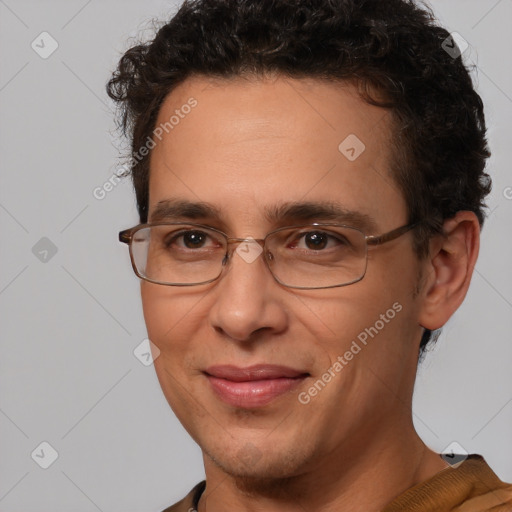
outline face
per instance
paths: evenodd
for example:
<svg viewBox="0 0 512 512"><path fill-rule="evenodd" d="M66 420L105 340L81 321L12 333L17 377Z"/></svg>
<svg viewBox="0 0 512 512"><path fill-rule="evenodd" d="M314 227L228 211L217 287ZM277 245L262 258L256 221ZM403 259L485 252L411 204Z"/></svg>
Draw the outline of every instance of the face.
<svg viewBox="0 0 512 512"><path fill-rule="evenodd" d="M154 363L163 392L180 421L204 451L206 462L232 475L248 477L281 477L299 475L356 455L374 439L387 437L400 424L409 425L410 410L403 406L411 400L421 328L418 323L419 307L414 291L420 267L413 250L411 232L384 245L369 248L366 276L351 286L306 291L288 288L275 281L261 255L250 263L234 251L220 278L209 284L181 288L141 282L142 301L149 338L161 351ZM200 223L223 231L231 237L260 239L276 228L314 222L333 222L318 206L329 204L351 214L339 216L340 223L359 225L369 235L378 235L408 223L405 202L389 172L389 141L392 135L389 113L361 101L352 85L283 78L218 80L194 76L169 94L159 113L157 126L177 117L151 153L149 221L162 220L162 206L189 205L185 208L167 208L167 220ZM290 209L290 205L307 203L308 208ZM193 207L188 203L208 204L209 209Z"/></svg>

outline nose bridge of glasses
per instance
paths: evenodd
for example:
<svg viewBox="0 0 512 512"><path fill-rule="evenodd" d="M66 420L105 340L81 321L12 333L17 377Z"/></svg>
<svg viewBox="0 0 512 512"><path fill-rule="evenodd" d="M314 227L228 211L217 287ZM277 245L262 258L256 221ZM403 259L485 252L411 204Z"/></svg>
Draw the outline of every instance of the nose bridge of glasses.
<svg viewBox="0 0 512 512"><path fill-rule="evenodd" d="M265 243L265 239L256 239L251 237L245 238L234 238L230 237L226 239L228 245L237 245L245 242L246 243L257 243L263 248Z"/></svg>
<svg viewBox="0 0 512 512"><path fill-rule="evenodd" d="M265 248L265 238L254 238L250 237L244 238L230 238L226 238L227 244L226 257L223 263L227 263L227 259L231 258L234 251L247 263L251 263L260 256L260 254L264 252Z"/></svg>
<svg viewBox="0 0 512 512"><path fill-rule="evenodd" d="M222 264L226 264L228 260L232 257L233 253L236 252L240 258L244 260L247 263L252 263L265 251L265 239L255 239L251 237L245 238L227 238L227 246L226 255Z"/></svg>

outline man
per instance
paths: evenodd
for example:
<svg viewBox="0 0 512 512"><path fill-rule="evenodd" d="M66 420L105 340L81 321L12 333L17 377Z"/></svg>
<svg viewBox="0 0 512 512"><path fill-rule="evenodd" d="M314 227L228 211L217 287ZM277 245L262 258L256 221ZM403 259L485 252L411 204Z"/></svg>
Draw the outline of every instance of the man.
<svg viewBox="0 0 512 512"><path fill-rule="evenodd" d="M231 510L385 511L512 510L512 487L500 481L481 457L474 455L452 466L423 444L414 429L410 410L418 360L428 343L463 302L477 257L484 202L491 185L484 169L488 152L482 103L461 60L442 46L456 47L449 34L437 25L429 11L405 0L202 0L185 3L152 41L127 50L108 86L109 95L121 105L124 130L131 138L131 167L141 224L120 234L120 240L129 244L133 267L140 279L143 308L159 381L172 410L203 451L206 479L170 510L226 511Z"/></svg>

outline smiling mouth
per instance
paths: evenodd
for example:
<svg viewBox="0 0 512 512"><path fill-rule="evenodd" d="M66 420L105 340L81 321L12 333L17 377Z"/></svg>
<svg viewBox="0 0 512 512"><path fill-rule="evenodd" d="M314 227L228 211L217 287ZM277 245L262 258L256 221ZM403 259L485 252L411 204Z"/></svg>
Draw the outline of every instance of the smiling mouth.
<svg viewBox="0 0 512 512"><path fill-rule="evenodd" d="M209 367L204 373L207 378L214 393L224 402L235 407L248 408L257 408L268 404L280 396L290 391L301 384L310 374L306 372L296 370L288 367L275 365L258 365L242 368L229 365Z"/></svg>

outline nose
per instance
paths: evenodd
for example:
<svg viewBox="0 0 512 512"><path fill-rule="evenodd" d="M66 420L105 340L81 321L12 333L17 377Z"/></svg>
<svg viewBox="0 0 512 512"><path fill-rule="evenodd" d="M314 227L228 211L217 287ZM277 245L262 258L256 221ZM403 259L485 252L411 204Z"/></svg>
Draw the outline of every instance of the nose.
<svg viewBox="0 0 512 512"><path fill-rule="evenodd" d="M254 241L250 243L241 241L231 253L224 273L216 285L214 304L209 312L210 322L213 328L218 332L234 341L247 343L256 339L261 332L274 333L280 333L287 329L288 315L283 302L286 292L281 285L275 281L263 258L261 245Z"/></svg>

